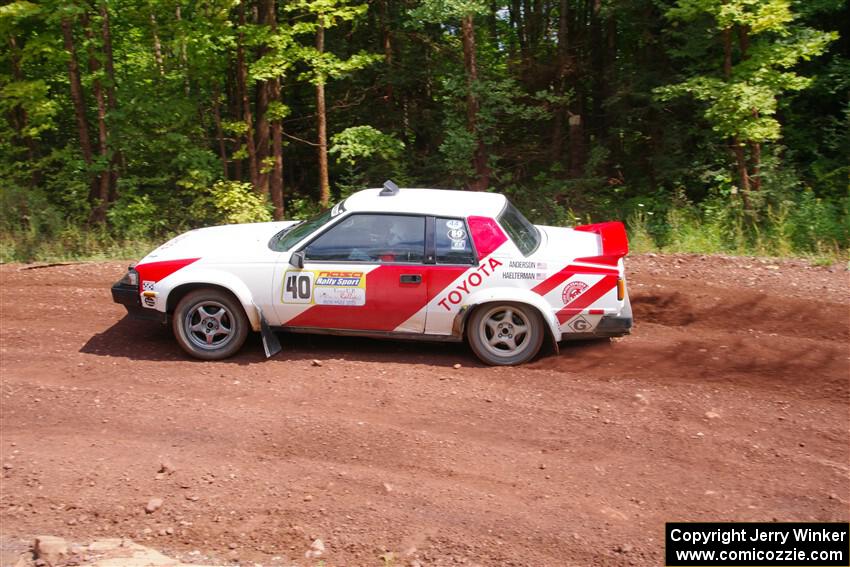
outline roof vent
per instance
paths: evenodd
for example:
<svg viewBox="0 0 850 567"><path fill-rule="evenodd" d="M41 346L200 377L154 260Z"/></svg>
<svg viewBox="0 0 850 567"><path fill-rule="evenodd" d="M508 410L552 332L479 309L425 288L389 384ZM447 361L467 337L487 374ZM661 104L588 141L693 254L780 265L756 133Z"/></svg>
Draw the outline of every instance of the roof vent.
<svg viewBox="0 0 850 567"><path fill-rule="evenodd" d="M399 187L391 180L386 180L383 185L383 189L380 191L379 196L391 196L395 195L399 193Z"/></svg>

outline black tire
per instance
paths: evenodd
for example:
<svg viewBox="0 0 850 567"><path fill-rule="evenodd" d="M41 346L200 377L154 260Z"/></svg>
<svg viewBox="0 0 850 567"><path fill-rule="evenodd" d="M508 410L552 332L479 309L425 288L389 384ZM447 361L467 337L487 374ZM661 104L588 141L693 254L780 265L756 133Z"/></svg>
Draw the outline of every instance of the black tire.
<svg viewBox="0 0 850 567"><path fill-rule="evenodd" d="M243 346L248 334L249 322L241 304L230 294L219 289L205 288L192 291L181 299L172 315L172 326L174 335L179 345L190 355L201 360L221 360L233 355Z"/></svg>
<svg viewBox="0 0 850 567"><path fill-rule="evenodd" d="M544 338L544 322L538 311L533 307L526 304L509 302L487 303L476 308L466 326L466 333L470 346L478 358L488 365L518 365L529 361L539 352Z"/></svg>

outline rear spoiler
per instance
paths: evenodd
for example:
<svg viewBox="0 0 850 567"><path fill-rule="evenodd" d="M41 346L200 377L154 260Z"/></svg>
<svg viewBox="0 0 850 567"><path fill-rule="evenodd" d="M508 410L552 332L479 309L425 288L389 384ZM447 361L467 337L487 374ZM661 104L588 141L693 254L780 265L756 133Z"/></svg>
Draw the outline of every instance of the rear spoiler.
<svg viewBox="0 0 850 567"><path fill-rule="evenodd" d="M627 235L623 223L616 221L576 226L573 230L585 232L590 232L598 234L601 241L600 252L599 256L581 258L577 258L576 260L616 266L621 258L627 255L629 251Z"/></svg>

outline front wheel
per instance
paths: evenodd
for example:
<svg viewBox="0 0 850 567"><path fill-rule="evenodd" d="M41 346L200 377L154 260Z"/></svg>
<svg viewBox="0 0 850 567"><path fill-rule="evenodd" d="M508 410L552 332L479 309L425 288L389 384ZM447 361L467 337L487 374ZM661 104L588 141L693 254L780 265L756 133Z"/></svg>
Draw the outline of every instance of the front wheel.
<svg viewBox="0 0 850 567"><path fill-rule="evenodd" d="M241 305L229 294L217 289L199 289L189 293L180 300L174 312L172 320L173 332L178 343L188 354L203 360L218 360L230 357L240 349L247 338L249 322Z"/></svg>
<svg viewBox="0 0 850 567"><path fill-rule="evenodd" d="M527 305L516 303L494 303L480 306L472 315L467 328L467 335L471 348L482 361L491 365L515 365L524 363L532 359L539 351L543 341L544 331L542 318L536 309Z"/></svg>

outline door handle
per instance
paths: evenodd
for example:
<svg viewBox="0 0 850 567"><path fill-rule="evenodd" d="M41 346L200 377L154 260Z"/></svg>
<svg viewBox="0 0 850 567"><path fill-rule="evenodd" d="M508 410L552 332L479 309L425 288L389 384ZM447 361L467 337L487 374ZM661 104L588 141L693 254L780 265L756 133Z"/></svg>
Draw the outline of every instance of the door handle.
<svg viewBox="0 0 850 567"><path fill-rule="evenodd" d="M418 284L422 282L422 276L418 274L404 274L400 276L400 283L405 284Z"/></svg>

